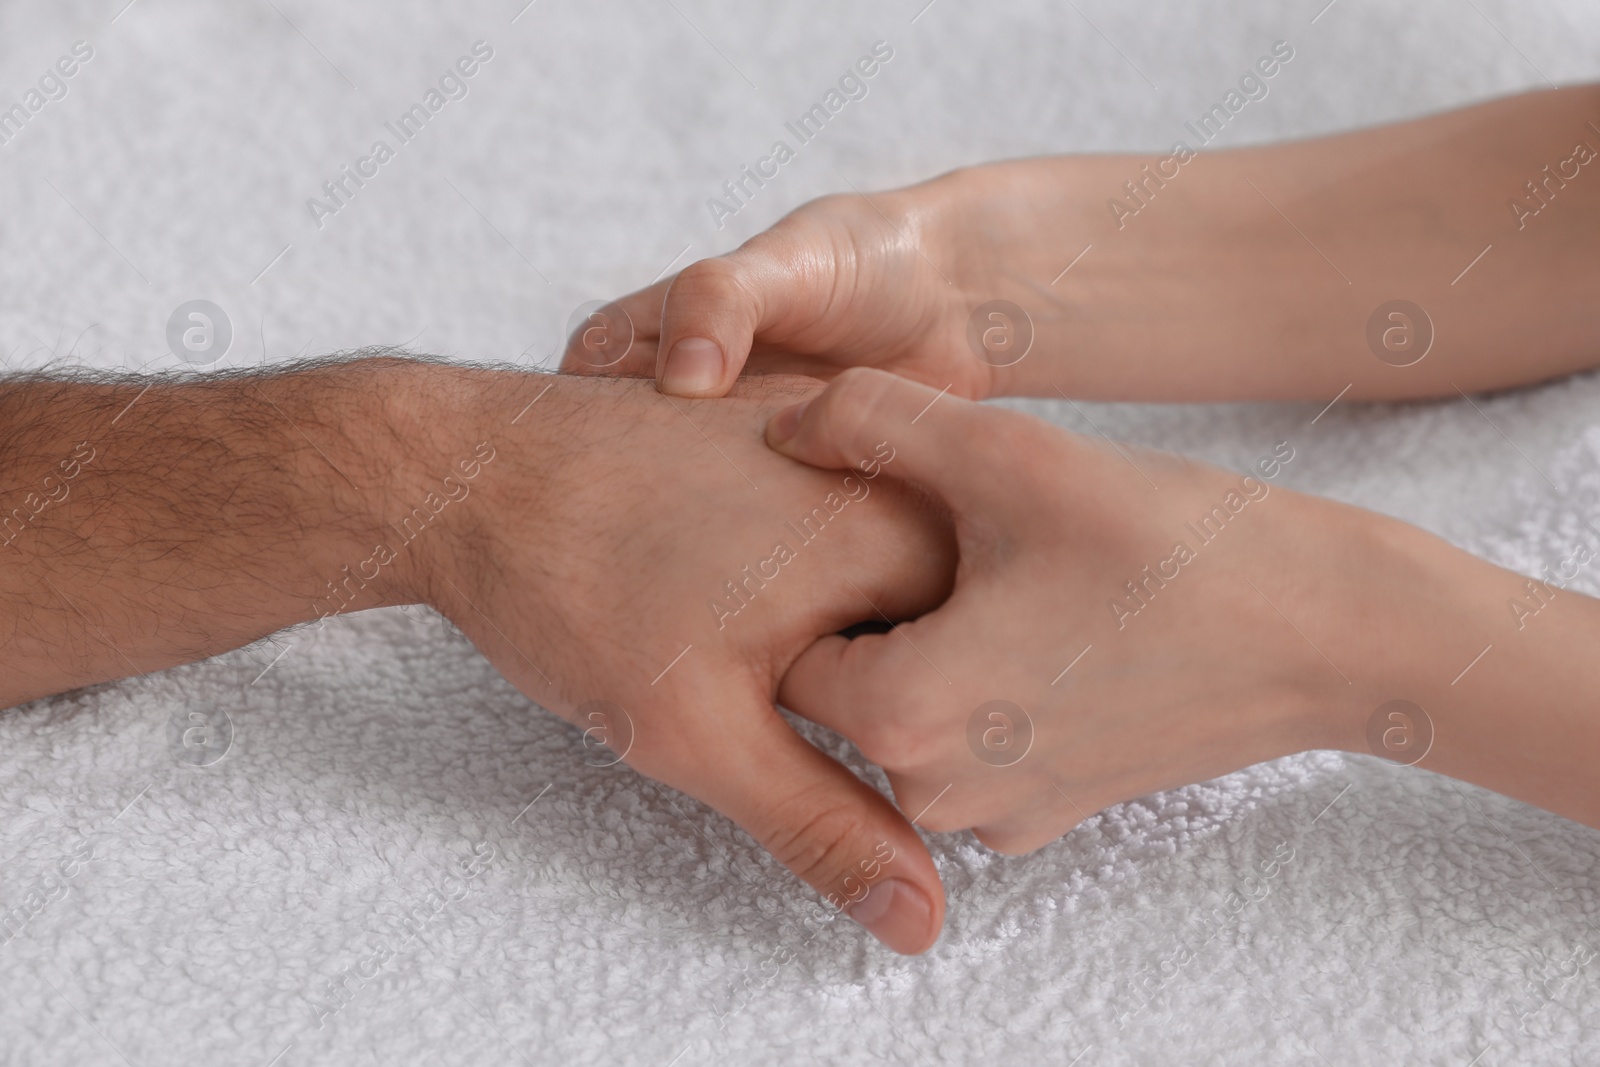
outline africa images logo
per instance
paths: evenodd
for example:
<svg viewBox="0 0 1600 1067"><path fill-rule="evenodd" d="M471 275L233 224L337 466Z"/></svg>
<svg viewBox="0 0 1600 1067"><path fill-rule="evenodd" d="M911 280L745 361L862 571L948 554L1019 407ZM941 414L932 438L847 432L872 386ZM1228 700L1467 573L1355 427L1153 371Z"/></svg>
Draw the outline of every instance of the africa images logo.
<svg viewBox="0 0 1600 1067"><path fill-rule="evenodd" d="M24 92L20 101L0 111L0 145L7 145L18 136L26 125L50 103L62 100L69 94L68 81L78 74L82 65L87 64L95 55L94 49L87 41L79 40L72 45L70 55L62 55L38 78L36 87L31 87Z"/></svg>

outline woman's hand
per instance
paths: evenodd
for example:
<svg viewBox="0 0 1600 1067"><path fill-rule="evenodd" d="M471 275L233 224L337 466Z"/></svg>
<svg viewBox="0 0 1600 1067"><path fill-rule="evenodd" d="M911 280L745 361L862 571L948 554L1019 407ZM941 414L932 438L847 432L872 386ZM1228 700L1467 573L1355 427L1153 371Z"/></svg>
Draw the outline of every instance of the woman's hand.
<svg viewBox="0 0 1600 1067"><path fill-rule="evenodd" d="M806 204L728 255L696 262L678 274L620 300L602 313L614 317L624 312L634 334L633 348L617 363L591 350L596 335L579 329L569 343L562 370L655 376L663 392L690 398L725 395L748 363L760 371L798 373L826 379L851 365L877 366L970 397L988 396L995 388L994 366L975 355L966 335L971 311L992 288L1002 248L988 239L993 233L967 225L976 221L965 183L947 179L889 193L832 195ZM991 333L996 362L1008 362L1004 339Z"/></svg>
<svg viewBox="0 0 1600 1067"><path fill-rule="evenodd" d="M960 552L955 591L942 607L887 634L823 638L794 664L779 690L782 704L849 737L888 772L901 808L928 830L970 829L996 850L1019 853L1039 848L1105 806L1313 747L1369 751L1369 729L1392 699L1413 702L1433 741L1422 764L1600 825L1600 793L1582 755L1600 745L1600 723L1588 712L1600 675L1584 648L1600 631L1595 602L1566 593L1536 641L1517 630L1506 603L1523 581L1394 520L1271 486L1295 448L1282 442L1243 476L1164 454L1106 446L1023 415L955 398L876 370L841 374L820 396L778 414L766 431L772 448L818 466L844 468L892 451L891 475L915 480L944 498L954 515ZM1495 650L1473 668L1471 687L1450 682L1491 641ZM1377 752L1412 762L1424 752Z"/></svg>
<svg viewBox="0 0 1600 1067"><path fill-rule="evenodd" d="M1596 365L1600 304L1590 296L1600 284L1600 183L1576 177L1600 143L1600 87L1590 85L1520 95L1409 122L1282 144L1217 151L1193 137L1145 156L1094 154L992 162L889 193L846 193L808 203L727 255L694 263L676 276L620 300L605 315L632 322L633 348L615 361L606 330L579 330L567 348L566 370L655 376L663 393L697 397L722 395L743 370L800 372L827 379L849 366L879 367L964 397L1028 395L1152 401L1438 397L1534 381Z"/></svg>

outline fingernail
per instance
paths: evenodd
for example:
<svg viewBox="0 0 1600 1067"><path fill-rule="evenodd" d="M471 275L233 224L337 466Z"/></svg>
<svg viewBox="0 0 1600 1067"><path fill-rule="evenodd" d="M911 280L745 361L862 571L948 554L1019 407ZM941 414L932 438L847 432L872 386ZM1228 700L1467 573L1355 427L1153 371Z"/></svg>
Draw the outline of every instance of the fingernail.
<svg viewBox="0 0 1600 1067"><path fill-rule="evenodd" d="M808 400L779 411L769 422L767 430L767 439L771 445L780 445L786 443L796 436L805 411L810 401Z"/></svg>
<svg viewBox="0 0 1600 1067"><path fill-rule="evenodd" d="M660 391L676 395L701 395L714 392L719 385L723 374L724 361L720 348L715 342L705 338L691 337L678 341L669 353L660 377Z"/></svg>
<svg viewBox="0 0 1600 1067"><path fill-rule="evenodd" d="M925 894L913 884L899 879L889 879L872 886L866 896L849 909L848 915L889 948L902 953L916 953L926 947L932 921L932 906Z"/></svg>

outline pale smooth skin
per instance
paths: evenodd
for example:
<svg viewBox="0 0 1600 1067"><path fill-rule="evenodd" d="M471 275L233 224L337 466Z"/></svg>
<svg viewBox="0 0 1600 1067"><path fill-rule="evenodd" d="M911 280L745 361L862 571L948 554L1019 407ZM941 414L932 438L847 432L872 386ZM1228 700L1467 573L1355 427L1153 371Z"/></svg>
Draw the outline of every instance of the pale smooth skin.
<svg viewBox="0 0 1600 1067"><path fill-rule="evenodd" d="M1417 120L1304 141L1199 154L1162 185L1146 183L1137 215L1117 217L1108 200L1134 204L1123 187L1170 154L1066 156L976 165L903 190L830 196L805 205L728 255L696 262L675 276L617 301L639 338L629 356L603 372L657 376L662 391L685 396L721 396L745 368L803 373L825 379L852 365L877 366L969 398L1018 394L1143 401L1290 399L1385 399L1454 395L1553 377L1595 365L1600 327L1600 160L1580 166L1571 181L1550 180L1538 215L1518 219L1508 202L1542 203L1526 189L1583 142L1600 150L1600 87L1591 85L1516 96ZM1379 305L1397 298L1421 304L1436 328L1435 350L1415 366L1396 368L1376 359L1366 342L1366 321ZM1037 333L1031 353L1012 367L994 367L968 343L968 319L981 303L1009 299L1027 312ZM567 354L566 369L590 370L576 337Z"/></svg>
<svg viewBox="0 0 1600 1067"><path fill-rule="evenodd" d="M1592 704L1600 688L1600 601L1554 589L1537 617L1521 620L1507 608L1528 581L1394 519L1273 486L1179 457L1136 449L1129 457L1026 415L967 401L876 369L851 369L838 376L820 396L780 412L766 429L772 448L817 466L850 468L885 440L895 449L894 476L912 479L944 498L954 516L960 551L955 590L940 608L887 634L822 638L792 665L779 692L782 704L844 734L887 770L900 806L930 830L972 829L988 846L1013 854L1037 849L1108 805L1310 748L1368 751L1368 720L1396 698L1418 704L1433 722L1434 742L1420 766L1507 794L1600 828L1600 780L1591 772L1600 732ZM968 738L973 711L997 699L1018 705L1033 725L1032 746L1013 764L998 767L978 758ZM1172 557L1180 540L1194 551L1169 580L1145 584L1144 605L1133 615L1110 608L1150 566ZM1208 542L1188 526L1226 502L1231 491L1245 502ZM1452 682L1492 642L1464 685Z"/></svg>
<svg viewBox="0 0 1600 1067"><path fill-rule="evenodd" d="M534 700L622 747L623 725L589 719L585 702L609 699L629 712L634 732L627 762L725 812L818 891L900 952L924 951L937 938L945 904L938 876L918 834L884 797L794 733L772 704L783 671L817 637L883 612L899 619L930 609L947 595L955 556L947 519L881 475L803 547L786 528L839 491L842 478L773 454L760 437L768 415L817 388L816 382L774 379L739 387L728 402L672 401L641 381L600 381L369 358L267 374L109 383L16 379L0 384L0 501L25 508L0 549L0 619L7 642L0 706L204 658L331 612L424 602L453 620L509 680ZM775 580L757 585L736 617L720 619L709 605L784 540L797 550ZM407 544L396 528L420 506L435 514Z"/></svg>
<svg viewBox="0 0 1600 1067"><path fill-rule="evenodd" d="M1392 520L1274 488L1130 620L1107 606L1224 497L1228 476L1173 457L1145 456L1157 493L1118 455L1037 422L954 399L1019 394L1155 401L1433 397L1524 384L1600 363L1600 160L1551 179L1546 167L1600 146L1600 86L1521 95L1406 123L1292 143L1204 154L1184 164L1130 216L1106 205L1165 155L1063 157L987 164L874 197L834 196L806 205L738 249L618 301L643 343L616 365L595 369L575 336L566 365L584 372L654 374L665 393L717 396L746 368L842 377L810 408L794 441L791 411L768 434L775 448L826 467L851 462L867 437L892 440L905 459L894 470L938 493L955 513L962 557L952 600L895 635L821 641L785 678L785 702L851 737L888 769L902 806L929 828L975 827L984 841L1011 852L1037 847L1109 803L1311 747L1367 751L1366 721L1387 700L1413 700L1434 717L1438 738L1422 764L1600 826L1600 801L1582 754L1595 752L1593 643L1600 609L1592 599L1547 588L1536 623L1524 625L1508 601L1530 599L1525 581ZM1017 765L995 769L972 756L965 731L972 711L992 700L1012 700L1036 718L1035 750ZM1436 328L1434 351L1413 366L1390 366L1368 347L1367 320L1393 298L1422 304ZM1009 367L979 357L967 335L974 308L999 297L1023 306L1037 331L1030 353ZM1467 685L1449 684L1492 642ZM1095 647L1055 685L1059 671L1090 644Z"/></svg>

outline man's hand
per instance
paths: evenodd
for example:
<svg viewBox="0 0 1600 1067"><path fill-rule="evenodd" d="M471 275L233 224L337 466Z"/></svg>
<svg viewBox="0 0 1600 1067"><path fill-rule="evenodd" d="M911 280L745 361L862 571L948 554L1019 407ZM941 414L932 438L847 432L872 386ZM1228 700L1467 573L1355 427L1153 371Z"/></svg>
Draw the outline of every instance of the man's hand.
<svg viewBox="0 0 1600 1067"><path fill-rule="evenodd" d="M815 390L814 383L781 379L740 387L728 401L692 402L661 397L645 382L499 376L470 377L458 398L441 389L445 415L435 424L469 423L497 442L498 469L485 469L462 523L429 562L426 598L455 621L523 692L588 729L598 700L626 711L633 733L626 759L642 772L692 794L733 818L818 891L864 920L889 946L908 953L929 948L942 922L943 900L931 861L914 830L884 798L794 733L772 706L783 671L814 639L865 619L909 617L933 606L948 592L954 544L921 501L879 474L893 464L844 475L813 471L769 452L761 428L775 410ZM472 434L442 434L465 450ZM447 457L451 446L440 443L429 451Z"/></svg>
<svg viewBox="0 0 1600 1067"><path fill-rule="evenodd" d="M884 798L792 732L772 704L783 671L817 637L866 618L913 616L947 593L955 550L940 514L881 475L881 465L848 477L807 468L770 452L759 437L766 417L808 391L807 383L770 381L719 403L672 401L644 383L530 375L367 359L288 373L137 386L29 382L0 391L8 490L12 562L0 571L8 637L5 703L212 655L294 623L384 604L429 602L455 621L523 692L619 749L634 768L693 794L735 819L800 876L900 952L924 951L937 936L945 906L937 875L917 833Z"/></svg>

